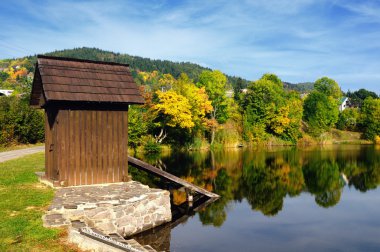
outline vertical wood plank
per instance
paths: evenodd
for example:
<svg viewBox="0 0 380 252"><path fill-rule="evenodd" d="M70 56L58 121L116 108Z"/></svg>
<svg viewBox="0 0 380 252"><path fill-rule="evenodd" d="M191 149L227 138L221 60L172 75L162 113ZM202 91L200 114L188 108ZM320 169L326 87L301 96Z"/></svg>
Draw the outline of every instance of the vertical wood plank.
<svg viewBox="0 0 380 252"><path fill-rule="evenodd" d="M128 113L124 111L123 116L123 156L123 172L122 170L123 175L123 179L126 181L128 178Z"/></svg>
<svg viewBox="0 0 380 252"><path fill-rule="evenodd" d="M110 142L111 146L112 153L111 160L111 165L112 163L111 170L112 174L111 181L114 182L115 182L115 174L117 167L117 151L116 153L117 147L117 136L116 138L117 132L117 126L116 122L117 118L117 111L113 111L112 114L111 128L112 134L112 141Z"/></svg>
<svg viewBox="0 0 380 252"><path fill-rule="evenodd" d="M83 110L84 111L78 111L80 119L80 166L80 175L81 173L80 180L80 185L84 185L86 184L87 172L85 160L86 154L85 135L86 137L86 121L87 111Z"/></svg>
<svg viewBox="0 0 380 252"><path fill-rule="evenodd" d="M92 142L91 140L92 148L92 152L93 154L91 158L92 160L92 174L91 172L92 178L91 183L94 184L96 180L96 175L98 164L99 157L99 153L97 152L98 140L98 134L97 130L98 126L97 119L97 113L96 111L92 111Z"/></svg>
<svg viewBox="0 0 380 252"><path fill-rule="evenodd" d="M59 112L58 110L54 121L54 141L53 139L54 145L53 157L54 163L53 167L54 169L54 174L55 180L61 181L60 176L59 164L60 162L59 158L61 155L61 145L59 141L60 128L59 119Z"/></svg>
<svg viewBox="0 0 380 252"><path fill-rule="evenodd" d="M115 141L116 151L116 156L117 160L116 165L116 170L114 171L115 177L115 181L117 182L121 182L120 172L121 156L120 150L121 150L120 146L121 138L121 134L120 134L122 129L121 128L121 112L117 112L117 115L115 124L117 128L116 131L116 137Z"/></svg>
<svg viewBox="0 0 380 252"><path fill-rule="evenodd" d="M120 151L121 161L119 174L121 182L122 181L126 180L125 179L124 175L125 177L124 171L126 164L124 160L125 160L125 158L124 154L126 146L124 146L125 132L125 127L124 122L125 112L122 112L120 121L121 125L120 134Z"/></svg>
<svg viewBox="0 0 380 252"><path fill-rule="evenodd" d="M102 178L103 160L105 150L103 141L104 142L103 134L106 129L103 126L104 117L102 111L99 111L97 112L98 116L98 140L97 144L99 157L98 161L97 178L96 183L100 183Z"/></svg>
<svg viewBox="0 0 380 252"><path fill-rule="evenodd" d="M70 144L70 123L69 125L70 120L69 117L70 115L68 110L65 111L66 117L65 115L66 120L65 127L65 137L66 153L64 159L65 157L66 170L65 168L66 178L66 183L69 179L70 171Z"/></svg>
<svg viewBox="0 0 380 252"><path fill-rule="evenodd" d="M62 158L64 151L64 147L62 142L63 134L62 130L65 128L63 128L62 119L62 115L64 111L60 110L57 115L57 133L56 144L59 149L58 150L56 162L59 175L59 180L60 182L64 180L63 162Z"/></svg>
<svg viewBox="0 0 380 252"><path fill-rule="evenodd" d="M110 153L109 149L110 135L110 126L109 124L110 114L106 111L103 112L106 118L104 128L105 126L105 136L104 140L105 150L104 161L105 161L103 165L103 183L108 183L109 181L109 159Z"/></svg>
<svg viewBox="0 0 380 252"><path fill-rule="evenodd" d="M61 181L67 181L68 177L67 170L67 163L68 159L67 148L68 148L67 143L68 145L67 138L67 131L69 126L67 117L68 115L68 111L66 110L61 110L59 113L60 134L60 136L58 140L61 146L61 156L59 157L60 161L60 168L59 166L60 172L60 177Z"/></svg>
<svg viewBox="0 0 380 252"><path fill-rule="evenodd" d="M91 144L92 138L92 132L91 125L92 115L92 111L87 111L86 124L86 160L86 169L87 173L86 180L86 184L91 184L91 176L92 178L91 170L92 170L91 166L92 148Z"/></svg>
<svg viewBox="0 0 380 252"><path fill-rule="evenodd" d="M77 110L75 110L75 156L74 154L75 161L76 177L75 181L75 185L80 185L80 162L80 133L81 135L80 128L80 121L81 119L79 115L79 111Z"/></svg>
<svg viewBox="0 0 380 252"><path fill-rule="evenodd" d="M50 160L49 150L50 148L50 129L48 121L48 114L45 110L45 171L47 178L51 179L50 166L49 162Z"/></svg>
<svg viewBox="0 0 380 252"><path fill-rule="evenodd" d="M75 157L74 159L75 153L75 132L74 128L75 126L74 119L75 121L74 111L70 110L68 111L69 115L69 135L70 143L69 141L70 156L68 157L69 161L69 165L68 169L69 175L68 185L70 185L70 186L75 184L76 175L75 174Z"/></svg>

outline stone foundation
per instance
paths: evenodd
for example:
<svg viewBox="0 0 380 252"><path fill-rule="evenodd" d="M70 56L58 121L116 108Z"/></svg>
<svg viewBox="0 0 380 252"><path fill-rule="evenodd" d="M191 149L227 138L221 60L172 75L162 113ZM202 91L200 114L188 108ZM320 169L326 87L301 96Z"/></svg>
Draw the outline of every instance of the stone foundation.
<svg viewBox="0 0 380 252"><path fill-rule="evenodd" d="M134 181L122 183L105 185L82 186L76 187L61 188L57 190L55 198L47 213L43 216L44 226L48 227L67 226L71 225L71 222L78 221L85 223L88 226L96 229L107 235L113 234L117 234L124 237L138 233L167 222L171 221L170 196L169 192L161 189L153 189Z"/></svg>

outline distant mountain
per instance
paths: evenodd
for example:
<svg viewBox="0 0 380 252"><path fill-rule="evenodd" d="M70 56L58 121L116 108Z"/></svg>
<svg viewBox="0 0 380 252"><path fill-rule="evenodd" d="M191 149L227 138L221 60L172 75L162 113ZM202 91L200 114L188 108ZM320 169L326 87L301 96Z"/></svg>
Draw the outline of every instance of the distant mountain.
<svg viewBox="0 0 380 252"><path fill-rule="evenodd" d="M113 62L129 64L131 69L132 75L135 77L138 71L151 72L156 70L164 74L170 74L176 78L182 73L186 73L189 77L195 81L198 81L199 76L202 71L211 69L189 62L174 62L166 60L157 60L124 54L107 51L96 48L92 48L82 47L83 48L78 48L55 51L50 53L46 53L45 55L62 57L68 57L92 60ZM233 86L237 83L238 77L226 75L230 84ZM249 81L242 78L243 87L247 86ZM37 60L35 56L28 57L33 63Z"/></svg>
<svg viewBox="0 0 380 252"><path fill-rule="evenodd" d="M287 82L283 82L284 86L285 89L289 90L293 90L297 91L301 93L307 93L313 90L314 86L314 83L312 82L307 82L294 84Z"/></svg>
<svg viewBox="0 0 380 252"><path fill-rule="evenodd" d="M81 47L83 48L79 48L60 50L44 54L49 56L68 57L92 60L113 62L129 64L131 69L132 74L135 78L138 71L151 72L156 70L164 74L170 74L176 78L182 73L186 73L190 78L197 82L202 71L212 69L188 62L174 62L166 60L158 60L136 56L132 56L127 54L116 53L95 48ZM313 88L313 83L309 82L294 84L287 82L283 82L286 90L295 90L301 93L306 92L310 92ZM242 88L246 88L250 82L248 80L234 76L226 75L231 86L233 89L240 78ZM36 61L36 56L26 56L27 61L20 60L29 73L34 71L34 65ZM5 67L10 64L10 60L0 61Z"/></svg>

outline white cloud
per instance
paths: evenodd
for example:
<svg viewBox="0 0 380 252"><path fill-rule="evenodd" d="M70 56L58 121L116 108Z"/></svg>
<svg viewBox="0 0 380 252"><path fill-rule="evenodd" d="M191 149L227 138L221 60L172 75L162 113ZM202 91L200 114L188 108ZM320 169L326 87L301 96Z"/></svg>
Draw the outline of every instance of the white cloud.
<svg viewBox="0 0 380 252"><path fill-rule="evenodd" d="M0 19L4 22L0 44L0 57L18 56L55 50L86 46L153 58L195 62L252 80L259 78L265 72L276 72L283 80L295 82L312 81L324 75L335 76L343 87L355 85L361 77L373 87L369 89L379 91L377 73L380 64L379 27L367 21L375 22L380 14L379 8L371 2L356 4L344 1L306 0L239 1L188 1L172 3L168 1L113 1L106 4L102 1L46 1L37 8L30 0L12 3L20 10L19 17L14 17L0 11ZM347 15L333 11L337 6L355 14ZM359 73L365 73L365 78Z"/></svg>

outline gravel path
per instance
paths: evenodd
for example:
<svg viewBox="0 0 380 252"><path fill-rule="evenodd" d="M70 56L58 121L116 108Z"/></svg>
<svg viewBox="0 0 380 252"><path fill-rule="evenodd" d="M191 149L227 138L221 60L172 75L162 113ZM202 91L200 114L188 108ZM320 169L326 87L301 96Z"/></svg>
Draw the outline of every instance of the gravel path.
<svg viewBox="0 0 380 252"><path fill-rule="evenodd" d="M13 159L18 158L23 156L40 152L42 152L45 150L45 146L36 146L38 147L34 147L17 150L2 152L0 152L0 163L3 162Z"/></svg>

